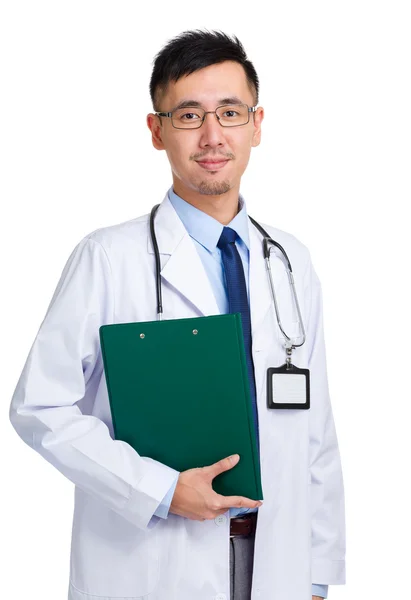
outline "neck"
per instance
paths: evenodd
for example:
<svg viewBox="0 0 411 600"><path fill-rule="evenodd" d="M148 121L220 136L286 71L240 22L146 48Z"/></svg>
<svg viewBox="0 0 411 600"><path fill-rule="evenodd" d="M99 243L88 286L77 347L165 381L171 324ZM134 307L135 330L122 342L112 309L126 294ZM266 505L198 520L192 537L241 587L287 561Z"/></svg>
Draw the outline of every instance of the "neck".
<svg viewBox="0 0 411 600"><path fill-rule="evenodd" d="M179 181L173 181L173 188L175 193L187 202L215 219L224 225L229 224L239 211L239 187L237 186L220 195L210 195L202 194L185 186Z"/></svg>

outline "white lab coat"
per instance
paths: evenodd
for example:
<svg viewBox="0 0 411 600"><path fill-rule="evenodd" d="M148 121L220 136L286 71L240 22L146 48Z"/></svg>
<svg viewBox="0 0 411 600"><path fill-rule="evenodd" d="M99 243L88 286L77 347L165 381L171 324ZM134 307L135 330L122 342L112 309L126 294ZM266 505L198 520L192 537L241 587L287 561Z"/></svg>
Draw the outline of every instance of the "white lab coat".
<svg viewBox="0 0 411 600"><path fill-rule="evenodd" d="M172 514L148 526L153 514L172 483L176 472L167 466L139 454L128 444L114 437L99 342L99 328L102 324L156 320L155 261L149 234L149 214L119 224L98 229L81 240L70 255L26 361L11 402L10 419L20 437L75 484L75 492L68 600L230 600L229 561L229 511L213 520L196 521ZM307 336L306 344L293 351L293 363L300 367L309 367L311 375L311 408L307 410L269 410L266 405L266 368L285 363L285 353L272 302L262 250L262 236L250 221L250 300L261 453L261 468L264 503L258 512L251 600L311 600L311 583L345 584L345 528L343 480L338 445L328 390L322 316L321 288L306 247L291 234L263 224L273 238L285 248L291 262ZM166 195L157 213L155 223L162 267L164 318L184 318L220 313L198 252ZM282 323L287 332L297 336L296 317L284 264L272 253L271 263Z"/></svg>

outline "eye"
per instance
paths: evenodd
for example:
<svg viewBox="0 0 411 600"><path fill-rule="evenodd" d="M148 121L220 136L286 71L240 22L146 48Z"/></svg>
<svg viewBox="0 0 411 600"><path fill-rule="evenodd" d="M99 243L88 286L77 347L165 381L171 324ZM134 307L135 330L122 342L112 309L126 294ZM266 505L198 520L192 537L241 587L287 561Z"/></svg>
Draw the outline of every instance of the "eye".
<svg viewBox="0 0 411 600"><path fill-rule="evenodd" d="M240 114L236 111L231 109L229 110L228 110L223 113L225 117L227 114L228 113L234 113L236 114L232 115L231 116L237 116ZM229 118L230 116L229 114Z"/></svg>
<svg viewBox="0 0 411 600"><path fill-rule="evenodd" d="M199 118L201 117L197 114L192 112L188 112L190 113L185 113L179 116L180 119L187 120L195 120L196 117ZM195 118L190 118L193 117ZM186 118L187 117L189 118Z"/></svg>

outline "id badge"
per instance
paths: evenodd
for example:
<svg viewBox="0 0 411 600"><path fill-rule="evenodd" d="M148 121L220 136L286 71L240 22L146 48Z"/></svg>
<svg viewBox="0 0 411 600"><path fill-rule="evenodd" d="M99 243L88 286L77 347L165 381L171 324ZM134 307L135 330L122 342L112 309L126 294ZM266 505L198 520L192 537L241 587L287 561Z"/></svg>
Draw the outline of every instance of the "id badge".
<svg viewBox="0 0 411 600"><path fill-rule="evenodd" d="M310 394L309 369L299 368L291 364L284 363L281 367L267 368L267 407L270 409L310 409Z"/></svg>

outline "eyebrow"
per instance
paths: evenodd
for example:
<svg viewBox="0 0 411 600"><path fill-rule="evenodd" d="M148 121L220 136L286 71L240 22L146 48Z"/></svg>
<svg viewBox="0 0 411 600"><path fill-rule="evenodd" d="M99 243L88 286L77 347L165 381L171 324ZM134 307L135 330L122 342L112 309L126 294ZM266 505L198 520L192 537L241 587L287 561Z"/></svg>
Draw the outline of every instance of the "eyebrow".
<svg viewBox="0 0 411 600"><path fill-rule="evenodd" d="M170 112L181 108L192 107L199 107L204 108L201 103L195 100L191 99L186 99L188 100L183 100L173 107ZM221 98L217 101L218 105L233 104L245 104L241 99L236 96L231 96L229 97Z"/></svg>

